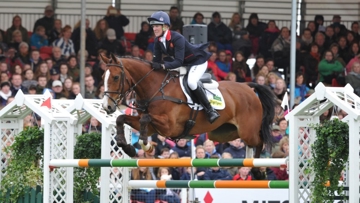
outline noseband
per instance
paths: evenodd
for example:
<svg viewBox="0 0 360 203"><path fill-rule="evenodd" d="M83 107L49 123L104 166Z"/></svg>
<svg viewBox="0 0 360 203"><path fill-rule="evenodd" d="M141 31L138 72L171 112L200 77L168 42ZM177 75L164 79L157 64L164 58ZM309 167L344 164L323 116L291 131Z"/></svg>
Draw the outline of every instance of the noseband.
<svg viewBox="0 0 360 203"><path fill-rule="evenodd" d="M145 79L154 69L152 69L146 74L137 82L132 86L131 85L125 74L124 67L122 62L120 58L118 58L120 62L120 64L106 64L106 66L115 66L120 68L121 70L120 78L121 82L121 88L119 85L119 88L115 91L104 91L104 96L106 96L114 103L116 107L118 107L118 103L123 100L123 98L129 95L141 81ZM124 92L125 81L125 79L130 88L128 90ZM118 96L114 99L108 95L110 94L118 94ZM139 110L143 110L143 109L132 107L134 106L128 106L130 105L126 104L125 105L130 108Z"/></svg>

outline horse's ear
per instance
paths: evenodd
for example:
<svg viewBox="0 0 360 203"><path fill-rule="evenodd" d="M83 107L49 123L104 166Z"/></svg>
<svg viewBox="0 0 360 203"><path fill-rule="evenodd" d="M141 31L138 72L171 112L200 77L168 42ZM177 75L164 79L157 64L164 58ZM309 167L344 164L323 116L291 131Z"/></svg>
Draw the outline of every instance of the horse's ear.
<svg viewBox="0 0 360 203"><path fill-rule="evenodd" d="M112 53L111 52L110 56L113 62L117 64L119 64L119 62L116 56Z"/></svg>
<svg viewBox="0 0 360 203"><path fill-rule="evenodd" d="M110 59L105 56L105 55L101 53L102 54L99 54L102 61L106 64L108 64Z"/></svg>

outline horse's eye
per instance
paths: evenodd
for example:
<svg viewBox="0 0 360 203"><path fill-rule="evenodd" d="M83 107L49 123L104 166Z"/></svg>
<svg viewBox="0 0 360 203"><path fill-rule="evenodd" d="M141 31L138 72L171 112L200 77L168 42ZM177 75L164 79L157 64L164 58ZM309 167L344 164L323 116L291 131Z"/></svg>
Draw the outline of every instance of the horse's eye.
<svg viewBox="0 0 360 203"><path fill-rule="evenodd" d="M114 81L120 80L118 79L121 77L117 76L114 76Z"/></svg>

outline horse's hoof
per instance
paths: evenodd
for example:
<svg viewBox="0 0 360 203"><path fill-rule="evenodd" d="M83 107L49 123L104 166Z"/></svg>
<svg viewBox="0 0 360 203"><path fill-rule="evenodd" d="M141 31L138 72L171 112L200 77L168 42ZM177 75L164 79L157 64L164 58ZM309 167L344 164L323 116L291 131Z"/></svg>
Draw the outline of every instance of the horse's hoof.
<svg viewBox="0 0 360 203"><path fill-rule="evenodd" d="M128 144L123 147L122 148L125 153L130 157L135 157L136 155L136 151L134 147L132 145Z"/></svg>

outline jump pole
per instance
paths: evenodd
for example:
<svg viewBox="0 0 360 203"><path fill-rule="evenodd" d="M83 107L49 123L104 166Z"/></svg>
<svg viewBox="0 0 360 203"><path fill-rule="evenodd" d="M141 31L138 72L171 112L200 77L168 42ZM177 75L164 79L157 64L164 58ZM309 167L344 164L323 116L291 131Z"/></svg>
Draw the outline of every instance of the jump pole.
<svg viewBox="0 0 360 203"><path fill-rule="evenodd" d="M232 167L236 166L241 167L287 167L287 158L275 158L273 159L119 159L115 160L107 159L57 159L51 160L49 164L50 168L65 167Z"/></svg>
<svg viewBox="0 0 360 203"><path fill-rule="evenodd" d="M223 180L216 180L218 181L210 180L203 180L199 181L187 180L171 180L167 181L161 180L131 180L127 183L130 189L149 188L243 188L262 189L266 188L271 189L285 189L289 188L289 181L255 181L257 180L249 181L245 181Z"/></svg>

